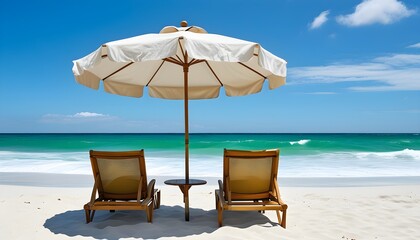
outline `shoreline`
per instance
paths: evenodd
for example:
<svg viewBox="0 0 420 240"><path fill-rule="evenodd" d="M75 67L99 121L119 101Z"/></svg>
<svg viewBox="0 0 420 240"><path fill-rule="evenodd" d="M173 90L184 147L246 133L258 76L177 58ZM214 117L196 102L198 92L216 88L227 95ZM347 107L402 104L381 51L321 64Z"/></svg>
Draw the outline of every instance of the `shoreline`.
<svg viewBox="0 0 420 240"><path fill-rule="evenodd" d="M391 176L393 177L307 177L309 178L298 177L294 178L290 177L279 177L279 181L280 187L364 187L389 186L420 185L420 176L403 176L397 177ZM30 172L0 172L0 185L22 186L45 187L57 187L80 188L86 187L91 188L93 185L93 175L75 174L34 173ZM183 178L182 176L148 176L148 180L152 179L156 179L156 186L163 186L166 179ZM196 178L207 180L207 185L213 186L217 186L217 181L223 177L196 177L192 176L191 179Z"/></svg>

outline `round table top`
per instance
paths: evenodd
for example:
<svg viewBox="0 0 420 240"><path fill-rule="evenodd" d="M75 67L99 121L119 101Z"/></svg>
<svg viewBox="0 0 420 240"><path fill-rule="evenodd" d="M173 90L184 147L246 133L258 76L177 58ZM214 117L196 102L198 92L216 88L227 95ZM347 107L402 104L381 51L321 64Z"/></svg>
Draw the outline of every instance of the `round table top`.
<svg viewBox="0 0 420 240"><path fill-rule="evenodd" d="M169 179L164 182L165 184L170 185L203 185L207 183L205 180L195 179L189 179L187 182L186 179Z"/></svg>

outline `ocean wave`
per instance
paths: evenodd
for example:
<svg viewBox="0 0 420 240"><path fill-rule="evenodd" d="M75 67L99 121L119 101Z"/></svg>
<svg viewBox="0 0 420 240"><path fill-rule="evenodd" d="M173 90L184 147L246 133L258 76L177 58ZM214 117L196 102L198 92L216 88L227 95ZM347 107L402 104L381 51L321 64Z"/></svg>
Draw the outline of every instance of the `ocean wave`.
<svg viewBox="0 0 420 240"><path fill-rule="evenodd" d="M420 176L418 169L420 169L420 150L408 149L404 149L399 151L381 152L329 152L299 155L280 155L280 161L279 174L283 177L370 177L393 176ZM74 174L92 174L88 152L46 152L42 153L32 152L22 152L0 151L0 172L28 172L51 173ZM183 152L177 152L159 151L146 153L146 163L148 175L153 176L184 176L184 156ZM194 177L221 177L223 170L223 157L221 152L217 154L202 155L194 154L190 154L190 176Z"/></svg>
<svg viewBox="0 0 420 240"><path fill-rule="evenodd" d="M0 160L28 160L32 159L37 160L59 160L74 161L89 160L89 152L30 152L10 151L0 151Z"/></svg>
<svg viewBox="0 0 420 240"><path fill-rule="evenodd" d="M251 142L255 142L255 140L251 139L247 140L227 140L222 142L227 143L238 143Z"/></svg>
<svg viewBox="0 0 420 240"><path fill-rule="evenodd" d="M303 139L303 140L288 142L292 145L296 145L294 144L303 145L304 145L311 141L310 139Z"/></svg>
<svg viewBox="0 0 420 240"><path fill-rule="evenodd" d="M406 149L400 151L382 152L363 152L355 153L356 158L365 158L363 159L370 158L374 158L401 159L407 159L420 160L420 150Z"/></svg>
<svg viewBox="0 0 420 240"><path fill-rule="evenodd" d="M90 174L91 170L89 156L88 152L45 152L41 153L37 152L22 152L0 151L0 172L28 172L51 173L76 174Z"/></svg>
<svg viewBox="0 0 420 240"><path fill-rule="evenodd" d="M420 176L419 168L420 170L420 150L404 149L405 150L386 152L334 152L314 154L308 155L280 156L281 161L279 170L283 177L388 177L411 176Z"/></svg>
<svg viewBox="0 0 420 240"><path fill-rule="evenodd" d="M72 174L92 174L91 165L88 152L46 152L42 153L34 152L24 152L0 151L0 172L20 172L43 173ZM147 174L153 176L183 176L185 172L185 162L184 155L177 152L167 152L163 151L157 153L155 152L147 154L146 158ZM221 156L205 155L201 155L197 157L190 155L190 175L193 177L205 176L206 177L217 177L222 176L222 166L223 162Z"/></svg>

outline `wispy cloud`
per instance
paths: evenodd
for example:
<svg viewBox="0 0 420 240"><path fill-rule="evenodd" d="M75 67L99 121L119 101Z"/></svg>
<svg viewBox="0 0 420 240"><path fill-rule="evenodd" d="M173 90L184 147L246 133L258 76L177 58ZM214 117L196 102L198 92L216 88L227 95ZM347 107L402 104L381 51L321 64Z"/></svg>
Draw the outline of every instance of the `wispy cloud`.
<svg viewBox="0 0 420 240"><path fill-rule="evenodd" d="M42 122L51 123L75 123L88 122L105 121L114 120L119 118L105 114L89 112L80 112L72 115L52 114L45 114L41 119Z"/></svg>
<svg viewBox="0 0 420 240"><path fill-rule="evenodd" d="M374 62L383 63L384 63L395 66L404 66L419 65L420 63L420 55L412 54L393 54L395 55L380 57L373 59Z"/></svg>
<svg viewBox="0 0 420 240"><path fill-rule="evenodd" d="M321 12L315 19L314 19L310 25L310 28L311 30L319 28L323 25L328 21L329 10Z"/></svg>
<svg viewBox="0 0 420 240"><path fill-rule="evenodd" d="M382 24L390 24L395 22L403 18L413 15L417 11L412 9L408 9L401 1L395 0L364 0L363 2L357 5L354 12L350 14L338 16L336 19L338 23L348 26L354 27L373 24L377 23Z"/></svg>
<svg viewBox="0 0 420 240"><path fill-rule="evenodd" d="M418 43L408 46L408 48L420 48L420 43Z"/></svg>
<svg viewBox="0 0 420 240"><path fill-rule="evenodd" d="M379 57L367 62L352 64L335 64L323 66L298 67L289 69L289 79L291 84L330 83L353 82L359 85L348 88L353 91L401 91L420 90L420 55L404 54L394 54L394 55ZM369 81L369 86L365 86L362 82Z"/></svg>
<svg viewBox="0 0 420 240"><path fill-rule="evenodd" d="M98 113L86 112L80 112L78 113L77 113L73 115L71 115L71 117L78 118L102 118L110 116L108 115Z"/></svg>

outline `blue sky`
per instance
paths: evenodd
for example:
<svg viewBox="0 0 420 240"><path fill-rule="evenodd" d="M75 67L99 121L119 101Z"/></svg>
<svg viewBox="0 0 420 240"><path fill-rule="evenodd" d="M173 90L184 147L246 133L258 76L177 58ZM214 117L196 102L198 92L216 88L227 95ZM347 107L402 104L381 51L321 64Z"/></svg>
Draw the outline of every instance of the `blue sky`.
<svg viewBox="0 0 420 240"><path fill-rule="evenodd" d="M102 43L148 33L157 33L166 25L179 25L180 20L187 20L189 24L202 27L209 32L260 43L266 49L289 62L287 84L281 88L269 91L266 85L261 93L243 97L224 97L224 91L218 99L190 101L190 132L277 132L281 133L298 132L351 132L420 132L420 2L413 0L377 0L243 1L23 1L1 0L0 17L0 133L17 132L183 132L183 102L150 98L147 94L142 98L128 98L90 89L76 83L71 70L73 60L83 57L98 48Z"/></svg>

